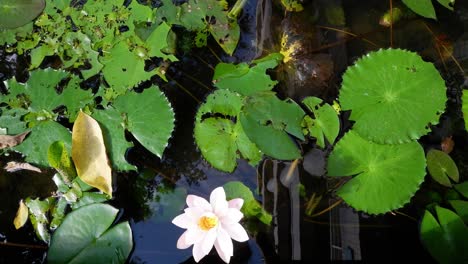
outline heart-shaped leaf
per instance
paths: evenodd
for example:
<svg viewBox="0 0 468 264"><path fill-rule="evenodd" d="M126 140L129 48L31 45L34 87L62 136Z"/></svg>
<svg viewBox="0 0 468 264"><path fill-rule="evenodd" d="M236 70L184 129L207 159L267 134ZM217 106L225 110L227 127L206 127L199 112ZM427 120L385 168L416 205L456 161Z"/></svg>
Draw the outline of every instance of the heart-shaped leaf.
<svg viewBox="0 0 468 264"><path fill-rule="evenodd" d="M431 149L427 154L427 166L430 174L433 179L439 183L445 186L450 187L452 186L450 179L458 183L459 177L459 172L457 167L455 163L447 153L435 149Z"/></svg>
<svg viewBox="0 0 468 264"><path fill-rule="evenodd" d="M111 227L117 215L118 210L109 205L103 204L92 204L80 208L68 214L62 223L54 233L52 237L47 258L49 264L60 263L72 263L76 264L93 262L94 263L125 263L126 260L133 246L132 237L132 233L128 222L124 222Z"/></svg>
<svg viewBox="0 0 468 264"><path fill-rule="evenodd" d="M350 180L337 190L337 194L346 202L354 208L372 214L379 214L400 208L407 203L419 188L426 174L425 169L426 162L423 149L417 142L395 145L383 145L368 141L362 138L354 131L349 131L336 145L328 159L328 175L333 177L346 176L355 176Z"/></svg>
<svg viewBox="0 0 468 264"><path fill-rule="evenodd" d="M394 144L408 142L419 138L429 132L429 125L438 123L440 114L444 111L447 98L445 84L439 73L432 63L425 62L415 53L398 49L387 49L370 53L357 61L355 65L348 68L344 75L339 98L342 110L352 110L350 119L356 122L352 128L363 137L381 144Z"/></svg>

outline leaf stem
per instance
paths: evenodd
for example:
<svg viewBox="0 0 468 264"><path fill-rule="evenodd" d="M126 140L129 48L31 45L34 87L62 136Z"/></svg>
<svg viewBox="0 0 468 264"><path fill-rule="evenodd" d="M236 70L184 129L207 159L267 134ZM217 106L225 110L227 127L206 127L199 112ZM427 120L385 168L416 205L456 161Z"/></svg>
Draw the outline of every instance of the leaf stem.
<svg viewBox="0 0 468 264"><path fill-rule="evenodd" d="M46 250L48 248L47 246L39 245L34 245L24 244L8 242L0 242L0 246L20 247L23 248L40 249Z"/></svg>
<svg viewBox="0 0 468 264"><path fill-rule="evenodd" d="M344 201L341 199L337 201L331 205L327 208L317 213L310 216L311 218L319 216L331 210L335 207L342 203Z"/></svg>
<svg viewBox="0 0 468 264"><path fill-rule="evenodd" d="M233 7L232 8L229 12L228 15L230 18L237 19L241 11L247 2L247 0L237 0Z"/></svg>

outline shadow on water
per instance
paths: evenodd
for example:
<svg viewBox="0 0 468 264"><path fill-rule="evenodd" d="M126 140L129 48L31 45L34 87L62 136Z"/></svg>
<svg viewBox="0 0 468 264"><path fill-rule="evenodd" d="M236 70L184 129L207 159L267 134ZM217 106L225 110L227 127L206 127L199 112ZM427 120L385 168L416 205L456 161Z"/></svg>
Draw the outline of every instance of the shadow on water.
<svg viewBox="0 0 468 264"><path fill-rule="evenodd" d="M282 15L269 0L248 0L245 10L240 18L242 34L239 46L233 57L224 55L216 44L209 49L198 49L182 56L180 62L174 63L168 70L169 83L162 83L155 77L152 81L158 83L173 105L176 116L176 127L163 158L158 158L146 150L134 140L135 146L127 152L127 160L138 167L140 171L115 175L117 181L115 198L111 203L123 210L120 219L130 220L135 246L128 262L136 264L169 263L195 263L191 257L191 249L181 250L176 249L176 241L183 232L170 221L184 209L186 194L193 194L207 198L213 189L230 181L240 180L252 190L265 209L274 215L271 227L255 221L246 225L252 239L247 243L235 243L235 255L230 263L254 263L323 262L347 260L382 261L402 260L413 255L426 264L433 262L419 241L418 222L400 214L389 214L371 217L357 212L340 202L333 192L338 182L325 178L325 158L331 149L316 154L317 149L304 149L305 159L297 164L266 159L256 169L240 159L236 170L232 174L223 173L212 168L202 158L194 143L193 134L194 117L200 101L212 90L211 80L214 66L221 60L231 62L248 61L278 48L278 36L273 35L280 29ZM334 5L346 11L346 29L364 37L355 39L345 39L335 31L318 30L320 46L308 47L317 52L327 52L333 61L334 72L327 85L331 95L336 94L343 70L357 58L376 47L361 39L365 38L381 47L388 47L389 33L375 22L387 7L386 1L321 1L306 4L309 12L318 16L316 23L326 26L345 29L345 25L337 26L322 20L319 6ZM41 245L36 239L30 224L16 232L12 224L19 200L28 196L38 197L47 196L54 190L50 171L43 174L27 173L10 173L0 170L0 240L14 243ZM421 32L421 20L416 20L395 27L395 45L420 52L429 60L436 62L438 67L442 67L430 46L431 36L427 31L417 36L417 41L407 36L413 32ZM0 263L43 263L45 250L11 246L0 246ZM16 55L7 55L0 53L1 61L10 66L0 70L0 78L4 80L14 75L25 76L24 66L17 69ZM448 17L442 31L457 39L463 33L463 29L449 27L454 20ZM316 205L314 213L323 212L313 217L306 214L311 197L322 197ZM214 250L199 263L222 263ZM421 209L412 203L401 211L406 214L415 216ZM466 135L455 135L456 139L466 146ZM423 138L424 143L440 142L439 138ZM287 94L287 86L279 89L279 94ZM453 152L461 156L461 150L457 149ZM441 18L447 16L442 9ZM1 160L4 165L9 159ZM327 49L319 48L328 45Z"/></svg>

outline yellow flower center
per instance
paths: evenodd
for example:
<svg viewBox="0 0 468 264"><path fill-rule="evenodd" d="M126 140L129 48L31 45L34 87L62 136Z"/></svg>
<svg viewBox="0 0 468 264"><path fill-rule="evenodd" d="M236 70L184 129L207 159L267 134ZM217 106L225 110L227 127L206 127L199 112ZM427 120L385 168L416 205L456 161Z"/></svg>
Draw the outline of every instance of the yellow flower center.
<svg viewBox="0 0 468 264"><path fill-rule="evenodd" d="M218 223L218 218L215 216L203 216L199 219L198 224L198 225L203 231L207 231L211 229L217 225Z"/></svg>

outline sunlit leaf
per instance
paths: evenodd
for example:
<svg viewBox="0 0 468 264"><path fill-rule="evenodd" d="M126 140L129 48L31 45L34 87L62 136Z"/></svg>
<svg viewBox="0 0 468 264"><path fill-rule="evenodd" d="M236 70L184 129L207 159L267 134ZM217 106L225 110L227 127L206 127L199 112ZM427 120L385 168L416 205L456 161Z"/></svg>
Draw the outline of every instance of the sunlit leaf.
<svg viewBox="0 0 468 264"><path fill-rule="evenodd" d="M339 97L342 110L351 110L350 120L355 121L353 130L363 137L381 144L394 144L408 142L419 138L429 132L429 125L438 123L440 114L444 112L446 100L447 100L445 84L439 73L433 64L423 61L421 57L415 53L398 49L387 49L370 53L357 61L355 65L348 68L344 75Z"/></svg>
<svg viewBox="0 0 468 264"><path fill-rule="evenodd" d="M436 19L436 16L434 8L431 0L402 0L404 4L410 8L411 10L420 15L425 17L430 18Z"/></svg>
<svg viewBox="0 0 468 264"><path fill-rule="evenodd" d="M86 183L102 191L112 197L112 176L106 153L106 149L101 130L98 123L93 118L82 112L80 112L73 126L72 139L72 158L74 162L78 176Z"/></svg>
<svg viewBox="0 0 468 264"><path fill-rule="evenodd" d="M264 210L259 202L255 198L251 190L241 182L237 181L231 181L222 186L226 193L227 200L238 198L242 198L244 201L241 211L244 213L247 218L256 218L262 222L268 225L271 223L272 217L268 212Z"/></svg>
<svg viewBox="0 0 468 264"><path fill-rule="evenodd" d="M52 206L54 205L55 199L51 197L41 200L38 198L34 200L28 197L25 201L25 203L29 210L29 217L38 238L47 243L49 242L50 238L50 234L48 228L49 221L48 214Z"/></svg>
<svg viewBox="0 0 468 264"><path fill-rule="evenodd" d="M250 140L257 145L262 152L272 157L279 159L290 160L295 159L300 157L300 152L296 144L289 135L290 134L304 141L304 137L302 133L301 122L305 114L303 110L295 103L291 100L282 101L276 97L275 93L269 92L265 92L251 96L246 99L239 118L244 131Z"/></svg>
<svg viewBox="0 0 468 264"><path fill-rule="evenodd" d="M168 142L174 128L174 113L170 103L162 92L156 86L152 86L141 93L132 92L128 92L124 95L118 97L114 104L115 109L121 113L127 119L123 121L126 129L131 132L138 141L147 149L159 157L162 157L164 150L168 144Z"/></svg>
<svg viewBox="0 0 468 264"><path fill-rule="evenodd" d="M127 221L111 227L117 215L118 210L109 205L103 204L92 204L80 208L68 214L62 223L53 234L47 256L47 262L51 264L58 263L90 263L90 261L97 263L125 263L126 260L133 246L132 237L132 232Z"/></svg>
<svg viewBox="0 0 468 264"><path fill-rule="evenodd" d="M335 146L328 159L328 176L334 177L355 176L337 190L337 194L347 203L354 208L372 214L380 214L403 207L403 205L409 202L411 198L419 188L424 179L426 162L423 149L417 142L395 145L383 145L368 141L362 138L354 131L349 131Z"/></svg>
<svg viewBox="0 0 468 264"><path fill-rule="evenodd" d="M325 103L320 99L316 97L307 97L302 101L305 106L312 112L313 116L306 115L302 122L302 126L305 127L306 133L313 137L317 140L316 144L323 149L325 146L325 138L329 144L333 144L335 140L338 135L340 128L340 124L338 116L335 110L329 104Z"/></svg>
<svg viewBox="0 0 468 264"><path fill-rule="evenodd" d="M71 204L71 209L75 210L79 208L90 204L101 203L106 201L109 199L107 195L106 194L90 192L84 192L77 202Z"/></svg>
<svg viewBox="0 0 468 264"><path fill-rule="evenodd" d="M50 223L50 228L51 230L55 230L62 222L65 216L66 210L68 205L68 201L63 197L60 197L57 202L51 209L51 213L52 219Z"/></svg>
<svg viewBox="0 0 468 264"><path fill-rule="evenodd" d="M459 177L459 172L457 167L455 163L451 157L447 154L445 152L434 149L431 149L427 154L427 166L430 174L433 179L437 182L445 186L450 187L452 186L450 179L458 183Z"/></svg>
<svg viewBox="0 0 468 264"><path fill-rule="evenodd" d="M28 207L24 204L23 200L20 200L18 209L13 223L14 223L15 228L18 229L25 225L28 219L29 213Z"/></svg>
<svg viewBox="0 0 468 264"><path fill-rule="evenodd" d="M221 63L217 64L213 78L213 82L216 87L220 89L227 89L245 95L252 95L260 91L270 91L277 83L277 81L273 81L270 76L266 73L267 69L275 68L282 59L282 55L278 53L273 53L261 59L252 61L250 64L244 63L237 64Z"/></svg>
<svg viewBox="0 0 468 264"><path fill-rule="evenodd" d="M76 171L73 164L70 156L66 147L64 143L60 141L56 141L49 146L48 151L48 155L47 153L49 165L58 171L61 175L63 179L66 183L70 183L76 176Z"/></svg>
<svg viewBox="0 0 468 264"><path fill-rule="evenodd" d="M38 16L43 10L45 6L45 0L2 0L0 3L0 28L15 28L26 24Z"/></svg>

